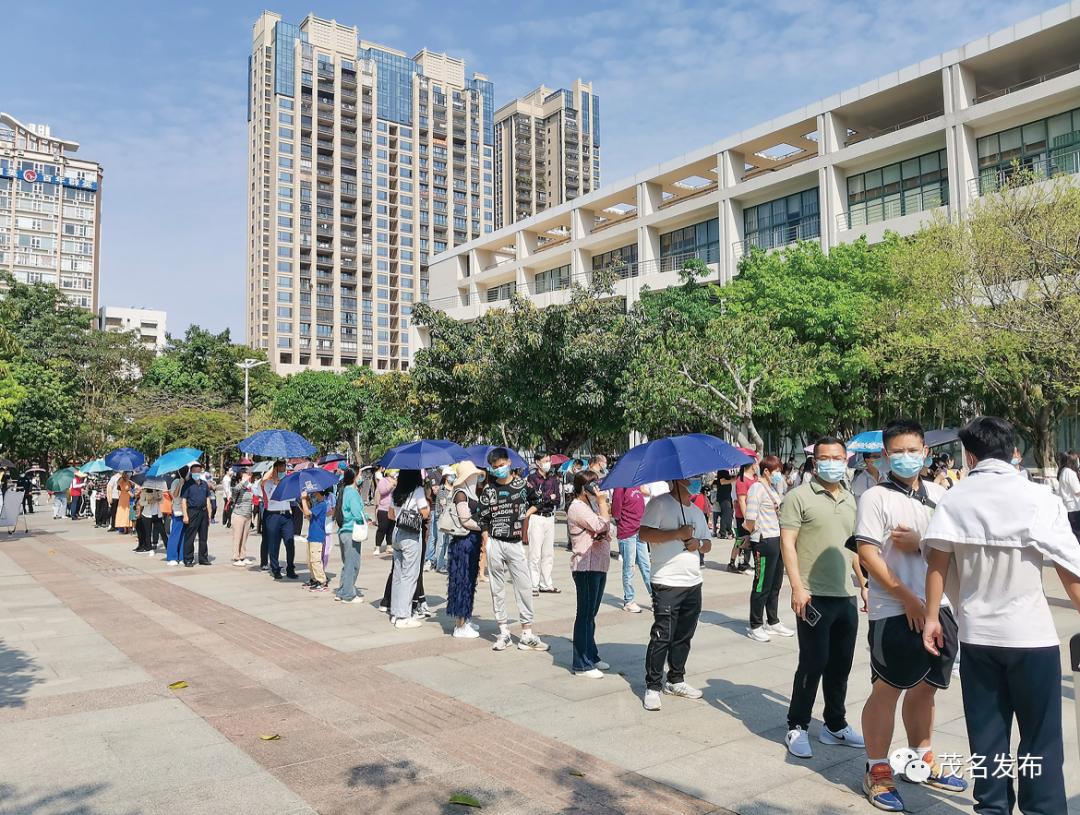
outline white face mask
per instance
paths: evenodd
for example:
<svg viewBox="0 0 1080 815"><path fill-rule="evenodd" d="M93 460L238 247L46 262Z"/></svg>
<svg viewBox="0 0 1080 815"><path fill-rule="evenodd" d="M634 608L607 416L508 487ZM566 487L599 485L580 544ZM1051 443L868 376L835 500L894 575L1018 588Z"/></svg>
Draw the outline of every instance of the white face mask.
<svg viewBox="0 0 1080 815"><path fill-rule="evenodd" d="M549 462L543 462L538 464L538 471L545 474L549 471L551 466Z"/></svg>

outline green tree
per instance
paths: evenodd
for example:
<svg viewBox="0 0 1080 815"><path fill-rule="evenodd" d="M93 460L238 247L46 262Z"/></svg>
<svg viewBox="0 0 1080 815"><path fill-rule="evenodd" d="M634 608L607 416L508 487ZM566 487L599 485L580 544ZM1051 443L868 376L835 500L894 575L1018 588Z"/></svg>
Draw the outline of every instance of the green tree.
<svg viewBox="0 0 1080 815"><path fill-rule="evenodd" d="M895 274L912 297L899 319L915 358L951 367L966 379L966 413L997 412L1012 421L1031 443L1038 465L1052 468L1056 449L1055 427L1080 394L1080 359L1076 353L1080 330L1080 187L1066 178L1041 184L1031 173L1017 172L1001 193L980 198L966 218L952 222L941 219L919 233L894 261Z"/></svg>
<svg viewBox="0 0 1080 815"><path fill-rule="evenodd" d="M75 438L79 423L76 400L72 394L70 386L60 369L27 360L12 365L12 375L16 384L25 394L12 411L12 419L5 427L2 436L5 449L11 452L15 458L37 461L45 463L77 454Z"/></svg>
<svg viewBox="0 0 1080 815"><path fill-rule="evenodd" d="M187 406L172 408L162 408L159 404L131 421L123 430L120 442L155 457L175 447L194 447L203 451L211 461L216 461L220 469L243 437L243 417L237 409L209 409Z"/></svg>
<svg viewBox="0 0 1080 815"><path fill-rule="evenodd" d="M416 307L413 319L429 332L430 345L418 353L412 373L417 394L422 394L423 416L439 415L448 436L464 443L484 439L515 446L540 445L551 451L573 451L590 438L615 435L626 429L617 389L630 330L623 301L613 296L610 275L597 274L589 287L574 286L568 303L542 309L515 295L507 308L494 308L470 323L457 322L423 304Z"/></svg>
<svg viewBox="0 0 1080 815"><path fill-rule="evenodd" d="M278 390L272 405L272 418L305 437L322 451L332 450L340 444L351 442L358 420L360 393L348 372L341 373L309 370L287 377Z"/></svg>

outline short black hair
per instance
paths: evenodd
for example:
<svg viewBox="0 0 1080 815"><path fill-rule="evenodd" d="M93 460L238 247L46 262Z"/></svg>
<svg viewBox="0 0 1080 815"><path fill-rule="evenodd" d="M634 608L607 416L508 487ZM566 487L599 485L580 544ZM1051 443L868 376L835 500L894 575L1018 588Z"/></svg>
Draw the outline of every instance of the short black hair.
<svg viewBox="0 0 1080 815"><path fill-rule="evenodd" d="M488 452L487 461L489 466L494 466L496 461L505 460L510 460L510 451L505 447L495 447Z"/></svg>
<svg viewBox="0 0 1080 815"><path fill-rule="evenodd" d="M1016 445L1014 427L1002 418L991 416L980 416L967 423L959 432L959 437L965 449L981 461L988 458L1010 462Z"/></svg>
<svg viewBox="0 0 1080 815"><path fill-rule="evenodd" d="M813 449L813 455L816 460L818 456L820 446L829 445L839 445L844 448L845 452L847 451L846 443L838 437L833 435L823 435L814 442Z"/></svg>
<svg viewBox="0 0 1080 815"><path fill-rule="evenodd" d="M883 429L882 434L883 447L887 451L889 444L894 438L904 435L916 435L921 439L925 440L925 430L919 422L912 420L899 418L891 422Z"/></svg>

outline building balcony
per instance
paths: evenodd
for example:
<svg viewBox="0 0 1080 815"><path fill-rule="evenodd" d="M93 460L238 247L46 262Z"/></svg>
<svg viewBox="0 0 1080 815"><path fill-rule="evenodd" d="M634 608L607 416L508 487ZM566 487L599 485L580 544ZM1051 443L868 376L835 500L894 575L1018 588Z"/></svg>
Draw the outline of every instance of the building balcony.
<svg viewBox="0 0 1080 815"><path fill-rule="evenodd" d="M733 247L736 257L741 257L750 252L754 247L766 251L793 244L799 241L820 238L820 215L813 215L794 222L758 230L750 235L744 240L733 243Z"/></svg>
<svg viewBox="0 0 1080 815"><path fill-rule="evenodd" d="M1009 162L979 169L979 177L969 180L969 192L973 198L993 193L1012 183L1034 183L1063 175L1070 175L1080 173L1080 146L1071 146L1066 148L1055 148L1042 158Z"/></svg>
<svg viewBox="0 0 1080 815"><path fill-rule="evenodd" d="M849 211L840 213L836 217L837 226L840 231L855 229L871 224L895 219L948 205L949 192L947 183L933 188L916 188L882 199L877 199L872 201L849 204Z"/></svg>

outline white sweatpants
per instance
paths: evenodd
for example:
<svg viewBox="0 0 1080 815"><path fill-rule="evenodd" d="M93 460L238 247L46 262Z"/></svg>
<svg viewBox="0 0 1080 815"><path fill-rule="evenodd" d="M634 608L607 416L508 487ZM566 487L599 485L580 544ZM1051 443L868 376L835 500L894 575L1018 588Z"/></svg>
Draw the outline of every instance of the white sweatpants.
<svg viewBox="0 0 1080 815"><path fill-rule="evenodd" d="M505 594L506 583L510 582L516 597L520 620L523 625L531 625L533 617L531 582L522 542L516 541L504 541L489 536L487 547L487 561L490 578L489 582L493 603L493 610L496 621L501 625L506 624L508 619Z"/></svg>
<svg viewBox="0 0 1080 815"><path fill-rule="evenodd" d="M553 567L554 551L555 520L554 515L546 517L534 514L530 516L528 526L529 554L528 558L531 577L531 585L533 590L553 588L552 571Z"/></svg>

